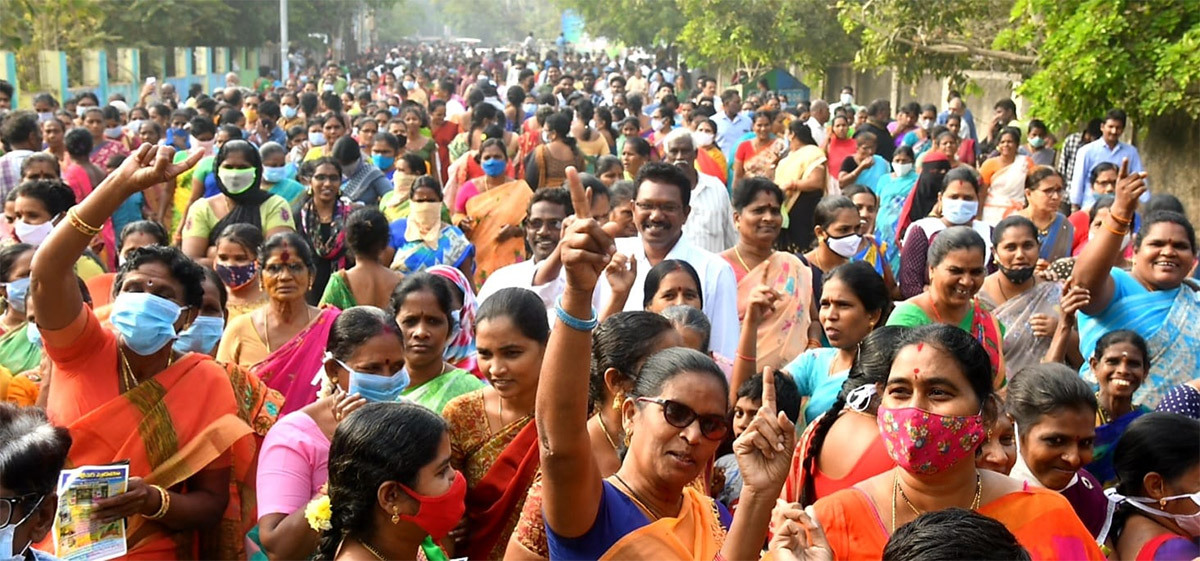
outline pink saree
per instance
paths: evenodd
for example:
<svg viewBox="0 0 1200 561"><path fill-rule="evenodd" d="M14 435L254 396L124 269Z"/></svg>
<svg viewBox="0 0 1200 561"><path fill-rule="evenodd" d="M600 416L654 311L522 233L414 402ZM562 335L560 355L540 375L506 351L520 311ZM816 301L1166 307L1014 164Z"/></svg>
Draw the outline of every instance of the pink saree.
<svg viewBox="0 0 1200 561"><path fill-rule="evenodd" d="M342 310L332 307L326 307L310 325L282 346L251 368L251 372L259 377L267 386L280 392L284 397L284 404L279 413L280 417L316 401L318 387L312 384L313 377L322 366L322 362L330 329Z"/></svg>

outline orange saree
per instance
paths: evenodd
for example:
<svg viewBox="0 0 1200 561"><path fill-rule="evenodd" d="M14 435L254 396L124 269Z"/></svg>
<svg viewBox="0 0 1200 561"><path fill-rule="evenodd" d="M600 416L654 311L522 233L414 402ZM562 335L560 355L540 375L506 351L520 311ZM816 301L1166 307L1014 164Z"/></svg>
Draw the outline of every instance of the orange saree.
<svg viewBox="0 0 1200 561"><path fill-rule="evenodd" d="M180 485L205 469L232 469L231 488L248 488L255 448L251 427L238 416L239 407L226 370L206 356L189 353L160 373L123 394L113 396L101 406L86 413L68 426L74 441L67 461L73 466L112 463L128 459L131 476L140 476L148 483L183 492ZM247 497L232 497L218 529L216 539L207 533L174 531L144 517L130 517L128 528L129 559L244 559L242 511L244 504L254 505L252 490Z"/></svg>
<svg viewBox="0 0 1200 561"><path fill-rule="evenodd" d="M468 544L462 554L471 559L502 559L509 540L515 528L525 500L540 464L536 425L531 415L520 419L491 434L488 426L482 389L453 399L442 412L450 426L453 465L463 471L468 483L466 502Z"/></svg>
<svg viewBox="0 0 1200 561"><path fill-rule="evenodd" d="M1024 490L1007 494L980 507L978 512L1002 523L1028 551L1034 561L1067 559L1078 560L1103 561L1105 557L1066 499L1054 492L1026 486ZM858 488L849 488L818 501L814 506L836 560L861 559L880 559L889 536L881 516L870 498Z"/></svg>
<svg viewBox="0 0 1200 561"><path fill-rule="evenodd" d="M523 180L515 180L479 193L466 202L464 215L456 215L453 221L455 225L461 224L463 218L469 218L474 222L469 237L476 249L474 282L476 286L482 286L489 275L501 267L525 260L525 239L520 235L498 243L494 240L505 225L520 226L526 217L527 208L533 192Z"/></svg>
<svg viewBox="0 0 1200 561"><path fill-rule="evenodd" d="M631 559L670 559L706 561L718 558L724 540L725 532L711 499L690 486L684 488L683 505L677 518L661 518L626 535L611 546L599 559L603 561L611 561Z"/></svg>

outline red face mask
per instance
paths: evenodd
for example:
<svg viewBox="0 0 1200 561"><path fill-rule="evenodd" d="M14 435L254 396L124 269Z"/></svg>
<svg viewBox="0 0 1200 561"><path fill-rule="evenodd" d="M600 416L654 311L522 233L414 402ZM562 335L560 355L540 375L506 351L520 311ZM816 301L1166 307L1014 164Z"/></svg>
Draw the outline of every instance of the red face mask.
<svg viewBox="0 0 1200 561"><path fill-rule="evenodd" d="M399 519L412 522L430 535L435 542L439 542L452 530L456 527L465 512L465 497L467 489L465 478L461 472L456 472L455 480L447 492L439 496L429 497L418 493L402 484L399 486L421 504L416 515L399 514Z"/></svg>

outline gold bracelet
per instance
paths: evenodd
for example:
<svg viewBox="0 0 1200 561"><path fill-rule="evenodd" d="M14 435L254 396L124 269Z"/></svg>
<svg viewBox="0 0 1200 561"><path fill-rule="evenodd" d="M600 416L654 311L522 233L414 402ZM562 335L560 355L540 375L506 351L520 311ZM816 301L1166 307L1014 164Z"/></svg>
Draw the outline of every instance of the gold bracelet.
<svg viewBox="0 0 1200 561"><path fill-rule="evenodd" d="M157 490L160 496L160 507L157 512L151 515L145 515L146 518L156 520L163 518L168 512L170 505L170 501L169 492L161 486L155 485L149 485L152 489Z"/></svg>
<svg viewBox="0 0 1200 561"><path fill-rule="evenodd" d="M1125 226L1129 226L1132 222L1132 218L1127 219L1118 215L1110 210L1110 217L1119 224Z"/></svg>
<svg viewBox="0 0 1200 561"><path fill-rule="evenodd" d="M1125 236L1129 230L1125 228L1121 230L1114 229L1111 225L1105 223L1104 226L1106 230L1115 235L1121 237Z"/></svg>
<svg viewBox="0 0 1200 561"><path fill-rule="evenodd" d="M101 228L95 227L88 224L79 217L76 207L71 207L67 213L70 223L74 228L82 234L89 237L93 237L97 235L101 232Z"/></svg>

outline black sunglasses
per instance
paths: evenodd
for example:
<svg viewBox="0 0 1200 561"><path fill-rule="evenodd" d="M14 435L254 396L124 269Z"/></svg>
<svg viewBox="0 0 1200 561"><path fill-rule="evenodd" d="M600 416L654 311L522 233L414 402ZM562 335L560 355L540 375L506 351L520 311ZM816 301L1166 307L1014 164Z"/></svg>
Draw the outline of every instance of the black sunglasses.
<svg viewBox="0 0 1200 561"><path fill-rule="evenodd" d="M722 440L728 432L729 426L724 415L713 414L709 415L700 415L687 405L671 400L659 398L639 397L637 402L646 402L658 404L662 407L665 421L672 426L683 430L698 420L701 433L706 438L716 441Z"/></svg>

